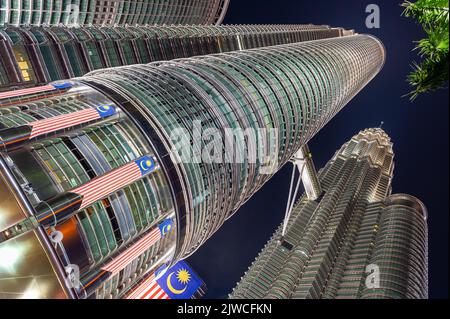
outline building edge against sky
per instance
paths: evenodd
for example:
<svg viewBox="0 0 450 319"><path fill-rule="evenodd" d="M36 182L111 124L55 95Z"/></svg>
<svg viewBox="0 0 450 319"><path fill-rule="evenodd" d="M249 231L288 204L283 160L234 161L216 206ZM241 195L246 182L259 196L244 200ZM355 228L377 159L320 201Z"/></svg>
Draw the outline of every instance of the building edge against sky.
<svg viewBox="0 0 450 319"><path fill-rule="evenodd" d="M174 0L170 1L156 0L104 0L100 1L78 0L41 0L19 1L3 0L0 7L0 25L27 26L92 25L119 25L176 24L191 24L204 25L221 24L228 9L229 0Z"/></svg>
<svg viewBox="0 0 450 319"><path fill-rule="evenodd" d="M417 198L402 194L390 195L394 168L392 144L385 132L380 129L369 129L359 133L343 146L319 173L324 192L318 200L311 201L305 196L301 197L294 209L286 236L281 238L281 227L276 231L230 295L231 299L266 298L288 299L293 298L417 298L428 298L428 245L427 212L425 207Z"/></svg>
<svg viewBox="0 0 450 319"><path fill-rule="evenodd" d="M168 137L175 124L184 123L188 129L189 122L199 118L212 127L275 127L281 130L277 170L376 75L384 65L385 49L378 40L369 35L356 35L166 62L96 71L85 77L30 90L25 96L14 96L22 91L5 94L0 110L10 110L2 115L3 169L11 183L28 206L27 219L16 218L2 234L4 247L21 240L23 233L38 232L39 238L60 270L67 264L77 264L82 276L82 290L67 289L66 293L75 297L121 297L162 264L171 264L191 254L215 232L242 204L271 177L261 173L261 168L250 164L204 165L185 163L174 165L170 158L171 142ZM67 119L59 128L51 123L61 119L60 115ZM18 98L22 107L14 106ZM8 252L13 254L14 248L9 247Z"/></svg>

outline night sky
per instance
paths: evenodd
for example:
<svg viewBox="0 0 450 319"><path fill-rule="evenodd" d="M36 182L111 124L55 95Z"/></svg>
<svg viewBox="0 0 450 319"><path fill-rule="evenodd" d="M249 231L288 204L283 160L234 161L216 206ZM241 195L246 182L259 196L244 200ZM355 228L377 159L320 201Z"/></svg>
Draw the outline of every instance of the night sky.
<svg viewBox="0 0 450 319"><path fill-rule="evenodd" d="M386 46L387 62L381 73L332 120L309 144L318 169L324 166L340 146L362 129L379 126L383 120L383 127L394 141L395 163L393 193L405 193L418 197L427 206L429 215L429 276L430 298L448 298L448 265L449 165L449 88L421 97L414 104L402 96L410 91L405 79L411 69L410 64L417 57L413 42L420 39L423 35L420 27L412 20L401 16L400 0L367 1L355 0L231 0L225 24L291 24L304 23L323 24L355 30L360 33L370 33L380 38ZM287 166L276 175L244 206L201 248L188 260L205 282L208 288L207 298L225 298L232 290L283 219L289 186L291 167ZM381 29L367 29L365 25L365 8L370 3L378 4L381 9Z"/></svg>

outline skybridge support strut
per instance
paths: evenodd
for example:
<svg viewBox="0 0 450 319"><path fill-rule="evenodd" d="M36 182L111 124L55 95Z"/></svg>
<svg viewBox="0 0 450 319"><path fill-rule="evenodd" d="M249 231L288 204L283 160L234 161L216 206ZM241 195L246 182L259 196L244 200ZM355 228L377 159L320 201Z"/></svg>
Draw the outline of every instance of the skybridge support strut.
<svg viewBox="0 0 450 319"><path fill-rule="evenodd" d="M309 147L305 145L295 154L291 160L293 167L290 187L282 233L282 238L284 238L292 212L300 187L302 181L308 200L314 200L318 199L322 192L320 184ZM294 189L295 178L296 180L297 170L299 174Z"/></svg>

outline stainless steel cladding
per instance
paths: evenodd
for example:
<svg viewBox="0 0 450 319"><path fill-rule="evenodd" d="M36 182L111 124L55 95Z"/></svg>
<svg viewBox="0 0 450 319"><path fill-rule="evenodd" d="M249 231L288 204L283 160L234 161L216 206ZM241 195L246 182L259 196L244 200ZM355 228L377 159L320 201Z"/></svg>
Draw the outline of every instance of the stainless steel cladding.
<svg viewBox="0 0 450 319"><path fill-rule="evenodd" d="M380 41L369 35L354 35L154 63L97 70L83 77L42 86L0 93L0 149L2 172L9 184L14 185L21 196L17 201L28 213L5 224L0 228L0 249L30 231L39 232L44 248L52 253L50 262L60 279L62 269L75 265L79 271L80 283L65 292L67 296L98 298L121 298L151 273L163 265L171 265L191 254L222 226L224 222L330 120L380 71L384 63L385 51ZM274 145L266 161L244 159L240 161L179 161L172 132L183 131L184 146L194 147L195 152L207 148L207 140L192 131L196 121L202 130L216 130L222 142L228 129L245 131L262 130L274 132ZM231 146L244 154L256 148L249 139L237 139ZM255 143L266 149L272 140L264 135L255 135ZM231 147L224 147L217 155L223 156Z"/></svg>
<svg viewBox="0 0 450 319"><path fill-rule="evenodd" d="M97 69L143 63L239 50L341 36L344 30L326 26L304 25L238 25L234 26L179 26L99 27L93 26L77 28L59 27L39 27L21 28L9 27L0 29L0 91L9 90L13 87L27 87L64 79L82 76L89 72Z"/></svg>
<svg viewBox="0 0 450 319"><path fill-rule="evenodd" d="M79 80L108 94L116 93L118 101L127 101L130 108L137 109L157 133L169 154L175 147L170 134L176 129L182 128L190 133L189 141L193 142L192 127L194 121L200 121L204 129L215 128L223 132L225 128L256 129L277 129L278 135L274 173L286 163L301 146L305 144L381 70L385 57L384 47L376 38L366 35L312 41L287 45L143 65L96 71ZM178 250L179 258L190 254L202 244L255 192L270 178L272 174L262 173L264 167L258 163L205 164L188 162L177 165L176 170L181 185L186 211L179 218L179 229L183 237ZM236 146L247 151L250 145L245 144Z"/></svg>

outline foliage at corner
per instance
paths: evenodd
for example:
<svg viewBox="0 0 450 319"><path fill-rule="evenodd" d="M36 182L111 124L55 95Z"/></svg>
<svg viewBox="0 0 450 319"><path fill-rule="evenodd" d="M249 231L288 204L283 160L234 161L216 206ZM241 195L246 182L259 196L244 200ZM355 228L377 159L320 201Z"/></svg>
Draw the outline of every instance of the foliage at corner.
<svg viewBox="0 0 450 319"><path fill-rule="evenodd" d="M417 49L422 59L421 63L414 62L413 67L414 69L408 77L408 81L414 89L409 95L412 101L422 94L434 91L447 85L449 77L449 0L418 0L414 2L406 1L401 5L405 8L403 14L407 17L413 18L421 25L428 37L417 42L416 51Z"/></svg>

